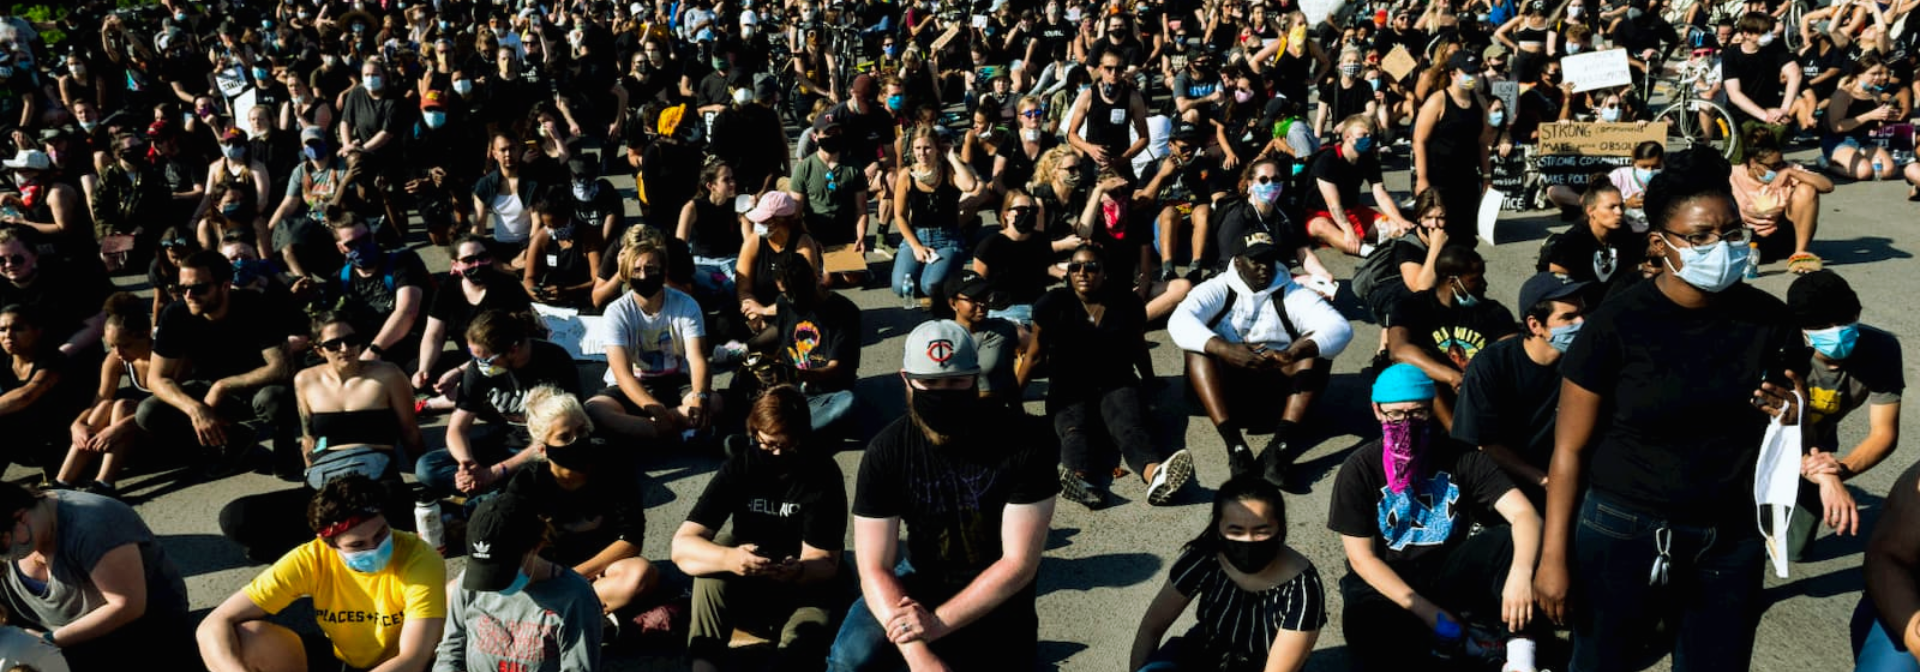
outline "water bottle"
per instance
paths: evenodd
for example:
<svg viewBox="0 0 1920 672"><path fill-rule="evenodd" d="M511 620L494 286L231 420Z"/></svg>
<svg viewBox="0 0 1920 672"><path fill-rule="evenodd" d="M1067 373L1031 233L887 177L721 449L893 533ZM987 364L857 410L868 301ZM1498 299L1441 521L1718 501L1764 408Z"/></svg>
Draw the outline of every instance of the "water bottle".
<svg viewBox="0 0 1920 672"><path fill-rule="evenodd" d="M1878 180L1884 169L1884 164L1880 159L1875 158L1872 163L1873 176L1869 180Z"/></svg>
<svg viewBox="0 0 1920 672"><path fill-rule="evenodd" d="M901 291L901 295L903 302L903 307L909 310L918 308L918 304L916 299L917 287L917 281L911 277L907 277L904 282Z"/></svg>
<svg viewBox="0 0 1920 672"><path fill-rule="evenodd" d="M1760 277L1759 268L1759 264L1760 254L1757 241L1748 241L1749 253L1746 260L1744 277L1747 279L1756 279Z"/></svg>
<svg viewBox="0 0 1920 672"><path fill-rule="evenodd" d="M416 505L414 511L416 530L419 538L444 556L445 550L445 528L442 518L438 499L423 488L418 488L416 492Z"/></svg>

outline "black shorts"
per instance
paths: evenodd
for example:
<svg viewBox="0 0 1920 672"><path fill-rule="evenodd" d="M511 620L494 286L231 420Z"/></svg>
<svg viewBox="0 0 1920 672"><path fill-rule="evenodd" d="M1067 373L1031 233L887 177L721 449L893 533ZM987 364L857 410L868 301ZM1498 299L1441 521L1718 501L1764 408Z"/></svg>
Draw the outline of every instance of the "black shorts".
<svg viewBox="0 0 1920 672"><path fill-rule="evenodd" d="M676 407L684 397L692 392L691 378L685 375L671 375L652 378L641 379L642 388L665 406ZM617 400L628 414L638 416L647 415L640 406L628 397L617 384L605 387L595 396L604 396Z"/></svg>
<svg viewBox="0 0 1920 672"><path fill-rule="evenodd" d="M1750 240L1757 243L1757 251L1760 257L1759 263L1764 264L1786 259L1795 252L1797 241L1796 227L1793 222L1783 216L1779 218L1777 227L1771 235L1763 236L1753 236Z"/></svg>

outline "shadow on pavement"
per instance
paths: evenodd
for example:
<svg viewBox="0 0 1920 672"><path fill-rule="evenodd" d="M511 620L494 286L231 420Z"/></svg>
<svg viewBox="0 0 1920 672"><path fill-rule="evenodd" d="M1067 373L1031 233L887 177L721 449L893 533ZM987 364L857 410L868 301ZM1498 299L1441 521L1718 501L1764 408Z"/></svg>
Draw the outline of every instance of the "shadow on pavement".
<svg viewBox="0 0 1920 672"><path fill-rule="evenodd" d="M1034 669L1044 671L1059 670L1068 659L1089 647L1085 643L1058 641L1038 641L1037 646L1037 655Z"/></svg>
<svg viewBox="0 0 1920 672"><path fill-rule="evenodd" d="M1082 558L1064 558L1044 557L1039 582L1039 594L1044 595L1063 590L1084 592L1096 588L1115 588L1131 586L1151 579L1158 574L1162 563L1157 555L1146 553L1115 553Z"/></svg>
<svg viewBox="0 0 1920 672"><path fill-rule="evenodd" d="M156 535L157 540L167 551L168 556L179 570L183 578L212 573L251 565L241 548L221 535L211 534L176 534L172 535Z"/></svg>
<svg viewBox="0 0 1920 672"><path fill-rule="evenodd" d="M1821 257L1827 266L1861 264L1893 259L1909 259L1913 257L1912 253L1893 247L1891 238L1873 236L1843 240L1825 240L1817 238L1809 243L1809 251Z"/></svg>

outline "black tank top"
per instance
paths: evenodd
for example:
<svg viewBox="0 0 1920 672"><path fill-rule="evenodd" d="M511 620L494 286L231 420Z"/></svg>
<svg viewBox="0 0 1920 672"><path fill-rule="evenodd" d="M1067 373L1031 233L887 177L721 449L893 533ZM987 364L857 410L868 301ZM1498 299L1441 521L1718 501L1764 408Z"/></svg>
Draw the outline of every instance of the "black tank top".
<svg viewBox="0 0 1920 672"><path fill-rule="evenodd" d="M1096 83L1091 91L1091 101L1087 111L1086 129L1086 141L1109 151L1124 151L1131 143L1129 132L1132 123L1129 117L1130 87L1124 84L1114 85L1114 95L1120 101L1116 103L1106 101L1100 94L1101 84Z"/></svg>
<svg viewBox="0 0 1920 672"><path fill-rule="evenodd" d="M689 231L690 247L694 255L712 258L732 258L739 254L743 243L737 217L731 201L720 204L713 203L710 199L702 197L694 199L695 219Z"/></svg>
<svg viewBox="0 0 1920 672"><path fill-rule="evenodd" d="M928 229L957 230L959 222L959 210L960 190L949 181L943 179L932 192L926 192L914 187L909 187L907 207L909 224L916 229Z"/></svg>
<svg viewBox="0 0 1920 672"><path fill-rule="evenodd" d="M392 409L367 409L352 411L319 412L310 414L313 434L326 441L329 447L356 444L391 446L397 445L400 433L398 421Z"/></svg>
<svg viewBox="0 0 1920 672"><path fill-rule="evenodd" d="M779 295L776 279L778 274L777 263L786 251L790 251L797 239L797 234L793 234L788 241L787 250L776 250L768 239L764 236L760 238L753 271L753 285L751 289L754 299L764 305L771 305Z"/></svg>
<svg viewBox="0 0 1920 672"><path fill-rule="evenodd" d="M1844 118L1852 118L1870 111L1879 107L1880 103L1873 99L1854 98L1846 109ZM1885 124L1880 121L1872 121L1861 124L1853 130L1840 135L1843 137L1851 137L1863 143L1867 141L1870 133Z"/></svg>
<svg viewBox="0 0 1920 672"><path fill-rule="evenodd" d="M1455 178L1477 177L1478 173L1478 145L1485 122L1485 115L1477 98L1469 97L1468 107L1464 108L1457 107L1449 93L1444 91L1433 95L1442 96L1443 112L1427 139L1427 151L1430 181L1438 181L1443 174Z"/></svg>

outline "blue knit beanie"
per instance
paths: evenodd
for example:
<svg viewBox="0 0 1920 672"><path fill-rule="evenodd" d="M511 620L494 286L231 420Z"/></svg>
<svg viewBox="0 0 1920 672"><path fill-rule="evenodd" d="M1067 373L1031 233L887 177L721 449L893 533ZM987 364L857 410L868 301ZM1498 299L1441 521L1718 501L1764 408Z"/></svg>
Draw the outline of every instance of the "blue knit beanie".
<svg viewBox="0 0 1920 672"><path fill-rule="evenodd" d="M1381 404L1415 401L1429 401L1435 397L1435 387L1433 381L1420 369L1408 363L1397 363L1381 371L1374 384L1372 394L1372 401Z"/></svg>

